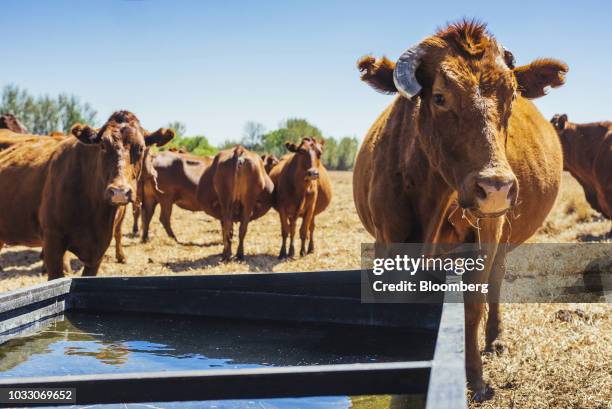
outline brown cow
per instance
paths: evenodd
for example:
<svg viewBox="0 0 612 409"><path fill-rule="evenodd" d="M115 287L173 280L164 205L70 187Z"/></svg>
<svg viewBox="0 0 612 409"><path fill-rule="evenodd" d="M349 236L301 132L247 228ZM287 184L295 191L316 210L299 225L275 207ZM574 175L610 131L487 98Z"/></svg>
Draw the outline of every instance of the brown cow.
<svg viewBox="0 0 612 409"><path fill-rule="evenodd" d="M196 194L199 181L204 169L212 163L212 158L183 154L178 154L171 151L157 153L151 157L151 166L157 178L149 177L143 178L142 183L142 205L142 221L143 227L142 242L149 241L149 226L158 202L161 208L160 220L168 236L176 240L176 236L171 226L171 218L172 210L174 203L184 210L195 211L203 210L202 206L197 199ZM137 222L137 217L135 217L135 227ZM137 226L134 230L137 232Z"/></svg>
<svg viewBox="0 0 612 409"><path fill-rule="evenodd" d="M279 214L281 226L282 242L278 258L293 257L295 253L294 244L294 239L297 221L301 217L300 237L301 241L300 256L314 252L314 242L315 216L327 208L331 200L332 195L330 179L325 168L321 162L324 140L318 141L314 138L302 138L300 145L286 142L286 148L291 152L282 157L279 163L271 171L270 176L275 186L274 205ZM288 235L290 240L288 253L286 248ZM306 251L306 242L308 238L308 248Z"/></svg>
<svg viewBox="0 0 612 409"><path fill-rule="evenodd" d="M254 220L264 215L272 205L272 197L274 186L264 167L261 157L241 146L236 146L235 148L221 151L215 156L211 165L205 169L200 179L197 192L197 197L205 212L211 216L221 221L223 242L224 246L222 258L225 262L231 258L231 244L233 233L233 222L240 222L239 235L239 244L236 255L237 259L244 259L244 241L249 221Z"/></svg>
<svg viewBox="0 0 612 409"><path fill-rule="evenodd" d="M380 116L367 133L356 159L353 178L355 203L361 221L378 243L472 243L478 240L488 245L487 265L481 276L471 278L474 282L489 283L489 300L497 300L505 270L505 246L498 246L499 242L521 243L534 234L552 208L559 189L562 170L562 151L554 129L529 100L545 95L547 88L563 85L567 66L557 60L541 59L524 66L514 67L514 57L478 22L462 22L446 27L403 53L396 64L385 58L363 57L358 64L362 79L379 91L400 94ZM466 373L469 386L477 400L485 398L487 390L482 377L482 364L478 347L478 329L486 296L479 293L465 293L466 353ZM486 348L490 349L500 334L499 304L491 301L486 330ZM510 224L505 217L511 209L519 217Z"/></svg>
<svg viewBox="0 0 612 409"><path fill-rule="evenodd" d="M27 134L28 132L27 128L19 121L15 115L8 113L0 116L0 129L7 129L12 131L18 134Z"/></svg>
<svg viewBox="0 0 612 409"><path fill-rule="evenodd" d="M569 122L566 114L560 115L556 114L551 120L560 138L564 155L564 169L570 172L582 186L585 192L586 199L593 208L612 220L612 122L600 122L581 124Z"/></svg>
<svg viewBox="0 0 612 409"><path fill-rule="evenodd" d="M267 173L270 174L270 171L279 163L279 159L274 155L270 154L262 154L261 157L264 163L264 166Z"/></svg>
<svg viewBox="0 0 612 409"><path fill-rule="evenodd" d="M76 255L84 265L83 275L88 276L96 275L103 255L110 243L112 237L118 209L133 200L136 179L141 171L145 146L155 144L161 147L175 136L171 130L161 129L152 134L145 131L132 113L125 111L120 111L113 114L99 132L85 125L75 125L72 130L74 137L59 141L52 138L40 138L36 142L19 144L0 152L0 189L3 193L0 200L0 248L4 243L31 246L44 246L44 264L50 279L63 277L62 262L65 252L69 251Z"/></svg>

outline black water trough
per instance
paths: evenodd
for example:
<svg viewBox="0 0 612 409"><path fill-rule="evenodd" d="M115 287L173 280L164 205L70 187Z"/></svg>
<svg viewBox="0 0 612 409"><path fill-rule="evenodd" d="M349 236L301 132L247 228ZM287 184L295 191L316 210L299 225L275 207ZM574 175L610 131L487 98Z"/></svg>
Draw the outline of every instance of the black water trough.
<svg viewBox="0 0 612 409"><path fill-rule="evenodd" d="M349 271L201 276L106 277L62 279L37 286L0 295L0 388L76 388L76 404L95 404L196 401L370 395L417 396L426 408L467 408L465 387L463 305L459 303L417 304L367 304L360 301L360 270ZM44 357L52 353L56 341L67 359L84 359L93 364L78 366L78 373L69 372L69 365L44 366ZM160 369L154 365L166 362L172 365ZM143 345L130 339L147 340ZM39 366L27 371L34 361Z"/></svg>

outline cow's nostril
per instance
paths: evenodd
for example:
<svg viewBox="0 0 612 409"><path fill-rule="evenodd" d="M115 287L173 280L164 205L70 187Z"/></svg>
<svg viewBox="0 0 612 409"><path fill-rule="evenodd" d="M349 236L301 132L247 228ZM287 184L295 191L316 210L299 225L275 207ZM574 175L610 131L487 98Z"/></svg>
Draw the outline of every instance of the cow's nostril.
<svg viewBox="0 0 612 409"><path fill-rule="evenodd" d="M486 199L487 195L487 193L483 187L482 187L479 182L476 186L475 190L475 194L478 199Z"/></svg>

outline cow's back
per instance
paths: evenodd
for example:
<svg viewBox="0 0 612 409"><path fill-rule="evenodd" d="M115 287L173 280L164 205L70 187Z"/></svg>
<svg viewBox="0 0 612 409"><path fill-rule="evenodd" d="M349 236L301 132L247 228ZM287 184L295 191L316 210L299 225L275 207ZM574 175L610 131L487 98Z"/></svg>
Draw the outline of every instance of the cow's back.
<svg viewBox="0 0 612 409"><path fill-rule="evenodd" d="M511 225L512 236L511 241L519 244L532 236L541 225L554 205L560 186L563 167L563 158L561 146L558 136L552 125L542 115L532 102L519 96L517 100L510 119L507 146L507 158L519 182L518 206L509 217ZM506 225L507 230L511 229Z"/></svg>
<svg viewBox="0 0 612 409"><path fill-rule="evenodd" d="M176 204L180 207L187 210L195 211L201 208L198 202L196 195L198 184L203 172L212 161L210 158L202 158L197 160L170 153L163 152L155 156L153 160L153 165L157 173L157 181L159 189L162 193L155 193ZM150 190L154 193L154 188Z"/></svg>
<svg viewBox="0 0 612 409"><path fill-rule="evenodd" d="M612 219L612 124L608 125L609 130L604 136L594 161L593 170L599 207L601 212L610 219Z"/></svg>
<svg viewBox="0 0 612 409"><path fill-rule="evenodd" d="M204 170L198 184L197 197L206 213L218 219L222 218L224 212L232 211L234 221L240 220L237 206L253 208L251 220L257 219L265 214L272 205L272 193L273 185L263 166L262 162L258 155L245 150L238 155L234 149L220 152L214 159L212 164Z"/></svg>

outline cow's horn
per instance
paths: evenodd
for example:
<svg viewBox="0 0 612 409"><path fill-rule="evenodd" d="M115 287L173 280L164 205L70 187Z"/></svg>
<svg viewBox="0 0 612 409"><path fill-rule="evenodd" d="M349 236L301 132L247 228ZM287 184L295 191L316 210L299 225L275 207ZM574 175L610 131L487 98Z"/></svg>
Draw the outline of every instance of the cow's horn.
<svg viewBox="0 0 612 409"><path fill-rule="evenodd" d="M400 94L409 99L418 94L423 89L416 78L416 71L420 63L420 59L423 53L423 49L419 44L408 49L400 56L396 64L393 75L394 82Z"/></svg>

